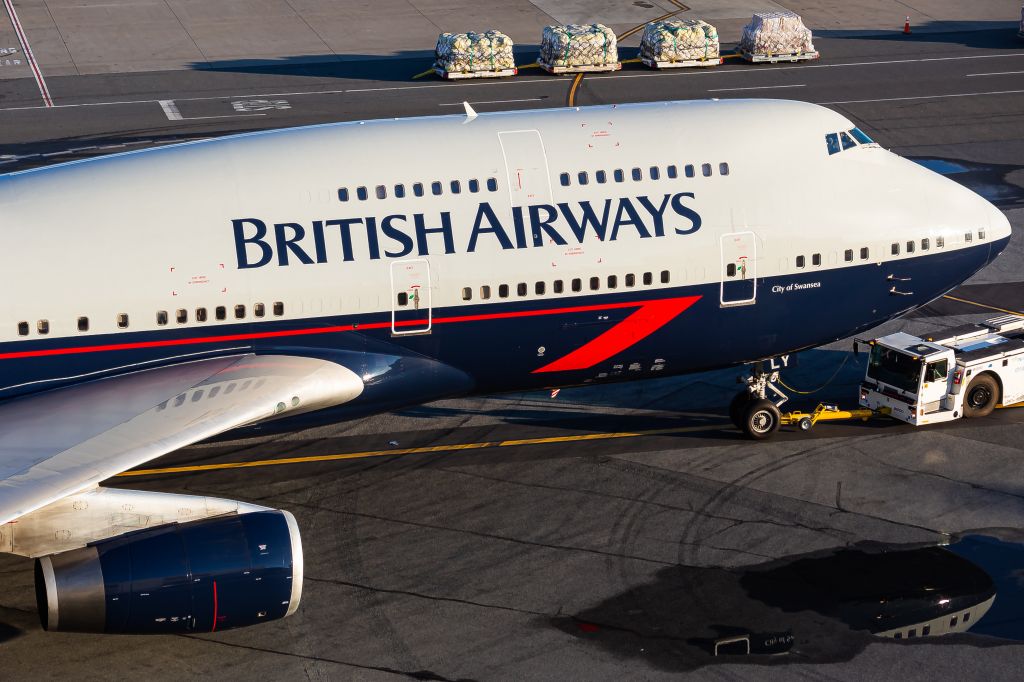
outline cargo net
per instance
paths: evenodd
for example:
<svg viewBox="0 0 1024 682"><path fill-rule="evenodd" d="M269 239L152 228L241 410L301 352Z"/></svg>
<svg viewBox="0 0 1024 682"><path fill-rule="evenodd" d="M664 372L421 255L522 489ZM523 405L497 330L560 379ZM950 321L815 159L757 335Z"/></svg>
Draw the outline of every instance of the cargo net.
<svg viewBox="0 0 1024 682"><path fill-rule="evenodd" d="M740 51L758 55L769 54L810 53L814 52L811 30L805 27L800 17L792 12L780 11L778 12L759 12L754 14L750 23L744 27L740 44Z"/></svg>
<svg viewBox="0 0 1024 682"><path fill-rule="evenodd" d="M435 67L448 72L464 73L486 71L498 71L516 68L513 53L513 42L508 36L497 30L492 30L482 33L440 33L435 49Z"/></svg>
<svg viewBox="0 0 1024 682"><path fill-rule="evenodd" d="M546 26L543 31L540 52L540 63L550 67L572 67L613 65L618 63L617 43L615 33L610 29L602 24L582 25L571 25Z"/></svg>
<svg viewBox="0 0 1024 682"><path fill-rule="evenodd" d="M684 19L652 22L646 25L642 38L640 50L641 59L657 62L673 62L718 59L720 55L718 32L715 27L700 19Z"/></svg>

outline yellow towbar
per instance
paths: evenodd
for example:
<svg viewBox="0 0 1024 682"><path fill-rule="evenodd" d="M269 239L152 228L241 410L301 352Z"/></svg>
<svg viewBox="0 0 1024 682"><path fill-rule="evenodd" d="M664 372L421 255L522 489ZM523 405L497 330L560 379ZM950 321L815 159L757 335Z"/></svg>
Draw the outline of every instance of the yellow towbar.
<svg viewBox="0 0 1024 682"><path fill-rule="evenodd" d="M887 406L877 410L866 409L842 410L836 405L821 403L810 413L795 411L781 414L781 424L786 425L798 424L802 431L809 431L818 421L847 420L858 419L865 421L874 416L887 415L891 412Z"/></svg>

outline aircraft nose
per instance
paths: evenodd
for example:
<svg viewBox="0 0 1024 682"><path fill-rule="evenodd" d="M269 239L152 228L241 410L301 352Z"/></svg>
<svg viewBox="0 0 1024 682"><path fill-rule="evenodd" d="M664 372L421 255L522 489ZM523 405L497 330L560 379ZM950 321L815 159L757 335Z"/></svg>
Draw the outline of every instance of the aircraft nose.
<svg viewBox="0 0 1024 682"><path fill-rule="evenodd" d="M988 261L991 262L1005 249L1009 242L1012 234L1012 227L1006 215L995 206L986 201L988 208L988 230L990 237L990 248Z"/></svg>

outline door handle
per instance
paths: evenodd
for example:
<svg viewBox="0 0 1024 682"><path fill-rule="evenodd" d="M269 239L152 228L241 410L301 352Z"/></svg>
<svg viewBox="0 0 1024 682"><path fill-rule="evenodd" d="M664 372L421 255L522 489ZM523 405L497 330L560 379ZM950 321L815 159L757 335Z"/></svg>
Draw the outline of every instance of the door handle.
<svg viewBox="0 0 1024 682"><path fill-rule="evenodd" d="M898 277L894 274L890 274L887 278L888 281L911 281L911 277Z"/></svg>

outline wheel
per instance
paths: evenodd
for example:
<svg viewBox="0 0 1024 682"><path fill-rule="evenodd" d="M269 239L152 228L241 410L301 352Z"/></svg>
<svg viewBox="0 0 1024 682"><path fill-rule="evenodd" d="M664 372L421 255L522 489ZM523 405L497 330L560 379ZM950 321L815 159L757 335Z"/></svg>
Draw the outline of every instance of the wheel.
<svg viewBox="0 0 1024 682"><path fill-rule="evenodd" d="M808 431L812 428L813 424L810 418L804 417L799 421L799 425L800 429L804 431Z"/></svg>
<svg viewBox="0 0 1024 682"><path fill-rule="evenodd" d="M999 395L999 386L995 379L989 374L980 374L971 381L966 390L963 407L964 417L985 417L992 413L998 401Z"/></svg>
<svg viewBox="0 0 1024 682"><path fill-rule="evenodd" d="M729 407L729 415L732 422L738 429L743 430L743 422L746 406L754 399L754 395L748 390L744 389L735 396L732 400Z"/></svg>
<svg viewBox="0 0 1024 682"><path fill-rule="evenodd" d="M768 438L778 430L781 420L781 413L775 404L765 399L757 399L752 401L747 405L743 425L743 431L751 438L757 440L763 440Z"/></svg>

